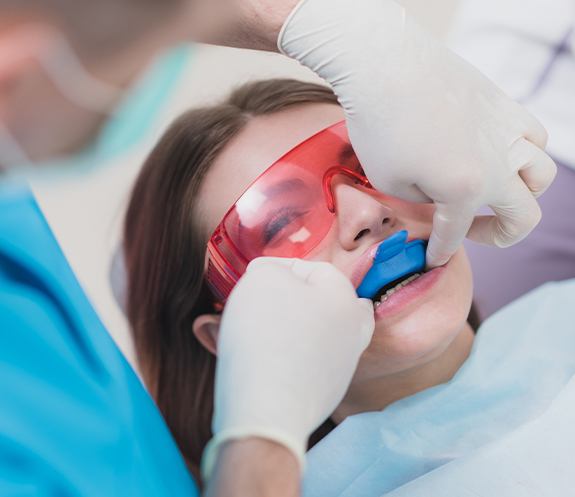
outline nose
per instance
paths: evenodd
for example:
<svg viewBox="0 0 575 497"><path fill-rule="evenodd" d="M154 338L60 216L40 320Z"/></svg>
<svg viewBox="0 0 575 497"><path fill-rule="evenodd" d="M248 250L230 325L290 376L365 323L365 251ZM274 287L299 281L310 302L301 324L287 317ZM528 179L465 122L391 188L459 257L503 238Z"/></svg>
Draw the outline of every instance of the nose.
<svg viewBox="0 0 575 497"><path fill-rule="evenodd" d="M397 222L397 218L394 210L385 204L383 196L373 190L359 187L347 181L340 181L332 186L336 204L336 212L340 245L346 250L351 250L375 243L391 235Z"/></svg>

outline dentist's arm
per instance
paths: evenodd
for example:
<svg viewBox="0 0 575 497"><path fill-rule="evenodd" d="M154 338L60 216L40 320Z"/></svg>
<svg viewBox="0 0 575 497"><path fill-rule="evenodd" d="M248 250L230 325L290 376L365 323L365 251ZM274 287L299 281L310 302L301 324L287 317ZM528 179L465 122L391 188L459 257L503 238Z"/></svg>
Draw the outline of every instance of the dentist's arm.
<svg viewBox="0 0 575 497"><path fill-rule="evenodd" d="M223 445L218 456L216 467L210 481L209 489L204 497L269 497L298 497L300 493L300 466L294 454L284 446L262 438L252 438L243 440L232 441Z"/></svg>
<svg viewBox="0 0 575 497"><path fill-rule="evenodd" d="M309 436L335 410L348 388L360 357L370 341L374 326L372 301L358 299L350 281L331 264L288 259L261 258L252 263L231 294L223 313L218 342L213 428L214 436L203 455L202 468L203 478L209 481L209 497L237 495L234 485L241 481L242 495L259 496L298 496L300 477Z"/></svg>

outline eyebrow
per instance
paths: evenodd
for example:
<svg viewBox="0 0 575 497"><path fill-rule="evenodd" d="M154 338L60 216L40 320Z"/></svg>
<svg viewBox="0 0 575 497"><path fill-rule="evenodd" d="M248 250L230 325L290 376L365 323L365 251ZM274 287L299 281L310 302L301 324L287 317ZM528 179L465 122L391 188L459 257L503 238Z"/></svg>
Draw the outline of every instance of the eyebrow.
<svg viewBox="0 0 575 497"><path fill-rule="evenodd" d="M283 181L270 186L264 192L265 195L269 197L291 190L304 187L305 183L299 179L295 178L289 180ZM337 161L341 164L349 164L350 161L358 161L358 160L351 144L345 143L338 151Z"/></svg>
<svg viewBox="0 0 575 497"><path fill-rule="evenodd" d="M305 183L300 179L294 178L289 180L283 181L272 185L265 190L264 193L268 198L273 196L287 191L305 187Z"/></svg>

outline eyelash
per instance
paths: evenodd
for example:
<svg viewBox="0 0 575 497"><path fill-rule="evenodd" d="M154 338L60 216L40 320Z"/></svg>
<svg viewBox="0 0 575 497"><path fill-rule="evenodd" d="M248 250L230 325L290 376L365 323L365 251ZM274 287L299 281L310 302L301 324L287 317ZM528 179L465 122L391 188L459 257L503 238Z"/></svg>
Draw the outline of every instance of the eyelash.
<svg viewBox="0 0 575 497"><path fill-rule="evenodd" d="M287 226L294 220L306 214L305 212L294 211L288 208L284 208L277 212L274 219L269 222L264 229L263 236L264 244L268 244L281 230Z"/></svg>

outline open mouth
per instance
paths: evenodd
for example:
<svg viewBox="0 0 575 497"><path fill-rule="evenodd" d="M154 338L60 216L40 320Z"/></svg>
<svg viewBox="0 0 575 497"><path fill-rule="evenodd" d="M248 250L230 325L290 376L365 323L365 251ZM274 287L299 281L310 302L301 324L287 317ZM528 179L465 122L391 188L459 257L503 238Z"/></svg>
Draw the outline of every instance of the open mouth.
<svg viewBox="0 0 575 497"><path fill-rule="evenodd" d="M424 273L422 272L413 272L415 273L410 273L387 284L380 289L372 298L373 303L376 309L380 304L384 302L393 294L417 279Z"/></svg>
<svg viewBox="0 0 575 497"><path fill-rule="evenodd" d="M359 297L371 299L376 306L384 302L393 294L417 279L425 271L425 260L426 244L424 240L416 239L408 242L408 231L402 230L390 236L380 244L374 257L372 266L364 277L356 291Z"/></svg>

